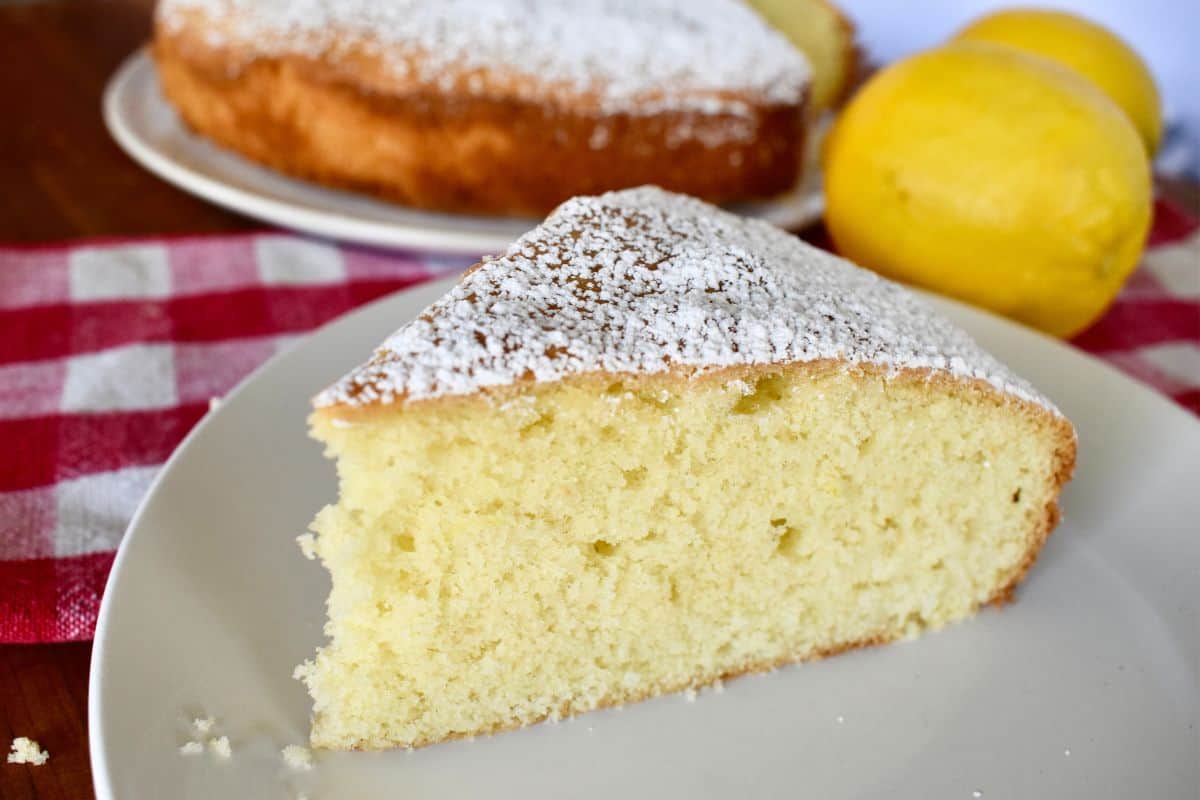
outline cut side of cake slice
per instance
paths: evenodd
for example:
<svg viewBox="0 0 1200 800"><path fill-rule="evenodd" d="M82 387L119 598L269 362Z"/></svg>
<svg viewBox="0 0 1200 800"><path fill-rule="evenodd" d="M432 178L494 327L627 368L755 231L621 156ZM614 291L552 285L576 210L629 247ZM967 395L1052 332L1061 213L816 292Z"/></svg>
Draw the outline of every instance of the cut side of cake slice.
<svg viewBox="0 0 1200 800"><path fill-rule="evenodd" d="M1076 443L1072 426L1048 401L908 291L761 222L745 220L685 196L643 188L570 200L502 255L473 267L452 291L387 340L368 361L317 397L310 427L337 463L341 497L320 512L301 544L331 572L326 646L297 671L314 697L313 745L338 749L416 746L529 724L915 634L968 616L985 604L1007 600L1058 519L1057 495L1073 469Z"/></svg>

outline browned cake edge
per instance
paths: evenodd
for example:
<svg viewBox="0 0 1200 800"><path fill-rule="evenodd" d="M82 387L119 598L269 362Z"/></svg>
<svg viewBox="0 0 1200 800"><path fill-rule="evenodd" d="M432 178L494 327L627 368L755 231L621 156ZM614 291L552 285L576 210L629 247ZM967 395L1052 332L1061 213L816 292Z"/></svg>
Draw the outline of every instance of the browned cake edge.
<svg viewBox="0 0 1200 800"><path fill-rule="evenodd" d="M424 88L399 94L375 91L348 78L354 72L299 55L245 59L238 55L202 49L194 35L165 33L160 27L152 47L163 92L189 127L218 143L280 171L323 184L363 192L417 208L540 217L570 197L649 183L718 203L771 197L795 187L802 167L805 130L804 104L767 106L740 100L747 114L682 111L606 114Z"/></svg>
<svg viewBox="0 0 1200 800"><path fill-rule="evenodd" d="M1010 575L981 605L1003 606L1013 601L1015 590L1033 566L1046 541L1062 517L1057 499L1074 472L1077 449L1076 433L1069 421L1040 405L1002 392L982 380L964 380L926 369L893 370L872 365L847 366L843 362L826 360L800 363L739 366L696 373L682 368L654 375L596 373L565 379L580 382L596 382L598 388L617 379L636 392L639 383L752 380L787 370L800 371L815 379L833 370L848 370L866 379L881 379L893 383L913 383L978 401L990 403L1036 421L1052 430L1055 441L1055 469L1049 480L1052 490L1046 506L1033 518L1028 537L1029 545ZM841 643L818 651L747 663L720 673L701 676L686 682L663 684L646 691L612 695L603 699L590 711L619 706L751 674L766 672L786 665L817 660L859 648L889 643L902 637L902 630L885 630L856 641ZM362 406L336 405L316 409L313 417L326 415L354 419L384 416L427 403L502 402L516 392L519 383L465 396L451 396L417 401ZM551 717L564 718L588 712L572 710L567 702L558 709L529 722L504 723L467 733L397 745L415 747L513 730L545 721ZM359 746L350 749L385 749Z"/></svg>

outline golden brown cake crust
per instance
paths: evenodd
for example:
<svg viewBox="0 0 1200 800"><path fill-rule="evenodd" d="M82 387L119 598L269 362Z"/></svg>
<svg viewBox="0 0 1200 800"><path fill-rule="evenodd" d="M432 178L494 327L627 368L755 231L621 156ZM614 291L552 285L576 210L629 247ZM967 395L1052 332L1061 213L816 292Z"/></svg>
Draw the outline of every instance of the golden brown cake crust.
<svg viewBox="0 0 1200 800"><path fill-rule="evenodd" d="M570 196L650 183L720 203L773 196L793 188L799 176L804 146L804 105L767 105L736 97L741 113L668 110L655 113L614 113L513 100L495 100L452 90L381 91L369 60L342 58L337 66L301 54L251 58L225 48L206 48L199 31L166 32L160 24L153 49L163 91L191 128L231 149L281 171L324 184L361 191L415 207L455 211L541 216Z"/></svg>
<svg viewBox="0 0 1200 800"><path fill-rule="evenodd" d="M1056 469L1052 478L1053 488L1051 499L1046 505L1036 527L1033 541L1008 582L999 589L989 600L989 604L1002 605L1012 602L1016 588L1028 573L1036 561L1047 539L1061 521L1062 515L1058 499L1064 486L1073 477L1077 454L1077 439L1074 429L1065 418L1058 417L1041 408L1028 404L1024 413L1036 416L1055 428L1056 440L1055 459Z"/></svg>

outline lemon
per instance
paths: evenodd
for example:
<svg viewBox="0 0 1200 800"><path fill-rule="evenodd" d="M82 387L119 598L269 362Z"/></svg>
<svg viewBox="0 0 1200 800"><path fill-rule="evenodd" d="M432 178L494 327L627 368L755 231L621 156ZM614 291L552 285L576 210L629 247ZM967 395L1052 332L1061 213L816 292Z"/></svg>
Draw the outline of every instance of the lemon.
<svg viewBox="0 0 1200 800"><path fill-rule="evenodd" d="M813 68L810 107L815 116L834 105L846 92L853 77L857 63L853 26L837 7L826 0L750 0L750 4L774 27L786 36L796 48L803 52Z"/></svg>
<svg viewBox="0 0 1200 800"><path fill-rule="evenodd" d="M1076 74L1049 61L1008 47L974 42L955 42L892 65L874 76L850 102L834 126L824 154L827 226L839 250L852 260L892 277L962 299L1063 337L1082 330L1108 306L1135 265L1144 243L1151 217L1151 183L1148 161L1133 125L1104 94Z"/></svg>
<svg viewBox="0 0 1200 800"><path fill-rule="evenodd" d="M1052 59L1074 70L1090 80L1113 99L1126 113L1139 131L1148 153L1154 154L1162 135L1161 99L1154 80L1147 66L1129 45L1111 31L1076 15L1064 12L1036 9L1013 9L988 15L969 25L956 36L961 39L992 42L1007 45Z"/></svg>

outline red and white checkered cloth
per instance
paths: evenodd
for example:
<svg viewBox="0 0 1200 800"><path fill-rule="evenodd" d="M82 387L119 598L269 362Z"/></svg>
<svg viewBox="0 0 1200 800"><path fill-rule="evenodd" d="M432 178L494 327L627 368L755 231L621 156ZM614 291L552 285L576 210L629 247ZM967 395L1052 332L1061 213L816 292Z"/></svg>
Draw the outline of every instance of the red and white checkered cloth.
<svg viewBox="0 0 1200 800"><path fill-rule="evenodd" d="M382 295L465 267L470 259L374 252L274 233L229 236L83 243L0 250L0 552L0 642L47 642L90 638L113 554L131 516L161 464L186 433L209 409L209 399L225 394L247 373L301 334L354 307ZM1200 220L1160 203L1150 252L1112 310L1076 342L1200 413Z"/></svg>

